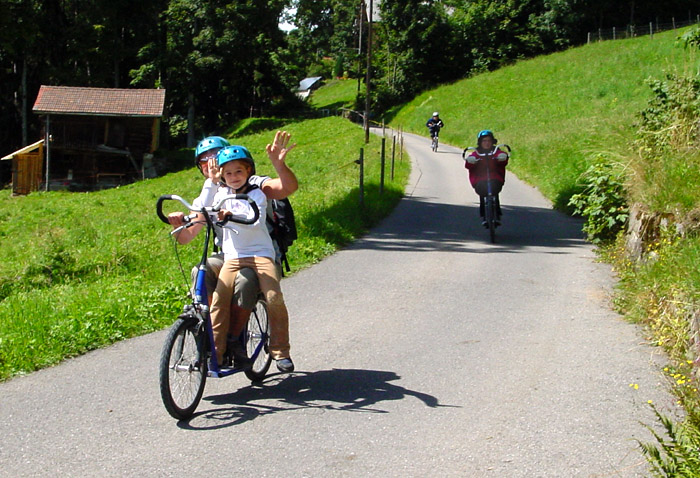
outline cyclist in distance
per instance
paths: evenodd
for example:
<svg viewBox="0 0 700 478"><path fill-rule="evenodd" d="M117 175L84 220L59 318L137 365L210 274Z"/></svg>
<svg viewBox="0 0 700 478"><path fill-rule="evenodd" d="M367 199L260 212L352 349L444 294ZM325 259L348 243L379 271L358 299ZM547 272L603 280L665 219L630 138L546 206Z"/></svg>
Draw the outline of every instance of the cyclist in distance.
<svg viewBox="0 0 700 478"><path fill-rule="evenodd" d="M439 117L439 112L435 111L431 118L426 122L426 126L429 130L431 139L438 135L441 128L444 127L444 123Z"/></svg>
<svg viewBox="0 0 700 478"><path fill-rule="evenodd" d="M488 193L489 181L491 184L491 190L496 198L497 217L496 224L500 224L500 220L502 213L498 195L502 189L505 179L506 167L509 158L508 154L495 146L497 142L492 131L488 130L481 130L477 136L477 150L466 157L465 166L469 171L469 179L472 186L480 197L480 206L479 211L483 226L487 226L485 219L485 203L484 198Z"/></svg>

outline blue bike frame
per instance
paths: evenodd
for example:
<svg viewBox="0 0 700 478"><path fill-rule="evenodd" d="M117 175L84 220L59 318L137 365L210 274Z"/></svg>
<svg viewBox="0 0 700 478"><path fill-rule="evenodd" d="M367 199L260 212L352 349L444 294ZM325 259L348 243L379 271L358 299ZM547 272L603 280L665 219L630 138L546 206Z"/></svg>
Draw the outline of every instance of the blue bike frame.
<svg viewBox="0 0 700 478"><path fill-rule="evenodd" d="M217 359L216 348L214 340L210 311L210 306L208 302L208 292L206 286L206 265L212 232L215 226L207 207L198 211L204 216L206 223L205 237L203 251L198 268L192 298L192 304L187 311L194 318L204 325L209 341L210 365L207 376L217 378L225 377L246 370L242 368L222 369ZM167 218L162 214L161 205L163 200L168 199L178 200L193 211L192 207L181 198L174 196L163 196L159 199L157 207L159 217L167 223ZM267 339L268 332L263 332L263 336L257 345L250 359L254 362L262 349ZM200 360L206 360L206 351L200 350ZM253 204L255 212L258 206ZM248 333L246 328L243 333Z"/></svg>

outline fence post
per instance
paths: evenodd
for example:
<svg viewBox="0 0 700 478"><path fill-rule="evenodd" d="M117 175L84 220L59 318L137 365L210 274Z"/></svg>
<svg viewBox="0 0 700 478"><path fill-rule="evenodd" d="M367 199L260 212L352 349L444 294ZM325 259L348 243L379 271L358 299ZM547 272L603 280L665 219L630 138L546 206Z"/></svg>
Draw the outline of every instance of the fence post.
<svg viewBox="0 0 700 478"><path fill-rule="evenodd" d="M380 190L379 188L380 195L383 194L384 189L385 175L385 148L386 138L382 137L381 140L381 159L380 186Z"/></svg>
<svg viewBox="0 0 700 478"><path fill-rule="evenodd" d="M649 24L650 34L650 38L654 39L653 38L653 25L651 21Z"/></svg>
<svg viewBox="0 0 700 478"><path fill-rule="evenodd" d="M612 32L613 36L613 40L616 40L616 27L613 27Z"/></svg>
<svg viewBox="0 0 700 478"><path fill-rule="evenodd" d="M673 29L676 29L675 17L672 17L672 21Z"/></svg>
<svg viewBox="0 0 700 478"><path fill-rule="evenodd" d="M587 34L587 44L590 44L591 40L591 34L589 31Z"/></svg>
<svg viewBox="0 0 700 478"><path fill-rule="evenodd" d="M394 178L394 174L395 156L396 138L396 134L392 135L392 147L391 168L391 179L393 183Z"/></svg>
<svg viewBox="0 0 700 478"><path fill-rule="evenodd" d="M360 206L364 206L364 149L360 147L360 154L359 159L355 161L360 166L359 169L359 202Z"/></svg>
<svg viewBox="0 0 700 478"><path fill-rule="evenodd" d="M602 35L601 37L602 32L600 28L599 27L598 34L598 40L601 41L602 39Z"/></svg>

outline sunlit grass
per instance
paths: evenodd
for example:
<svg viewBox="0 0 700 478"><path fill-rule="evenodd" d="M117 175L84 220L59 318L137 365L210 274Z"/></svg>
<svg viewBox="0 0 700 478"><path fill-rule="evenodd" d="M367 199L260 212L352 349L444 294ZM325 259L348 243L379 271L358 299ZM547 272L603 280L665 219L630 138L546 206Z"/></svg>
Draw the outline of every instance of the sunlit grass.
<svg viewBox="0 0 700 478"><path fill-rule="evenodd" d="M335 114L335 110L341 107L351 107L355 100L356 95L358 91L358 79L332 79L324 84L321 88L313 91L309 99L309 103L317 109L330 109L332 114ZM362 83L360 88L364 88L364 83Z"/></svg>
<svg viewBox="0 0 700 478"><path fill-rule="evenodd" d="M156 199L163 194L177 194L191 201L199 194L203 179L198 170L192 168L115 189L89 193L39 192L23 197L11 197L9 190L0 191L0 247L4 258L0 265L0 380L56 363L63 359L119 340L159 329L170 324L180 312L186 291L185 280L178 268L168 227L158 220L155 213ZM408 161L397 163L395 180L390 183L388 174L383 196L378 194L381 140L372 134L370 145L364 145L364 130L344 119L333 117L288 124L297 146L289 155L289 164L299 178L301 188L291 198L296 215L299 237L288 253L293 272L306 267L348 243L388 214L402 196L409 169ZM274 130L232 138L233 142L246 145L253 152L259 174L274 174L263 148L273 139ZM196 240L178 250L186 270L199 259L201 242ZM365 208L359 206L359 170L355 163L361 147L365 147Z"/></svg>
<svg viewBox="0 0 700 478"><path fill-rule="evenodd" d="M398 110L390 124L427 136L425 122L433 111L438 110L446 126L441 132L441 139L446 143L461 147L475 146L476 134L483 129L493 129L499 142L508 143L513 149L513 159L508 167L519 176L534 185L558 207L565 210L569 198L577 189L577 180L597 153L608 153L617 156L630 154L635 120L652 95L646 81L650 77L662 77L665 68L681 67L691 59L691 54L675 45L677 31L647 37L596 43L517 63L494 72L483 74L425 92Z"/></svg>

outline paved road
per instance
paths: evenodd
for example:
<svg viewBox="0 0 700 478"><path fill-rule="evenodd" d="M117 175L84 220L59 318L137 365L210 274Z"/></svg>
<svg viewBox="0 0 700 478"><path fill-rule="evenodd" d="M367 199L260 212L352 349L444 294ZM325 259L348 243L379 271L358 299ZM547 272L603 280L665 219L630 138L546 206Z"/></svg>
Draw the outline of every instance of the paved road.
<svg viewBox="0 0 700 478"><path fill-rule="evenodd" d="M498 230L498 243L492 246L477 221L476 196L466 185L467 175L457 149L446 147L432 154L426 139L406 135L406 148L415 163L407 195L390 218L352 246L282 282L292 318L293 355L299 371L290 375L272 374L262 386L254 387L242 376L209 381L197 414L189 421L177 423L164 410L159 397L156 366L164 331L137 338L0 385L0 476L182 476L207 474L267 477L573 477L645 477L646 467L635 440L651 440L642 423L654 423L647 399L663 406L673 401L664 391L654 350L645 345L640 331L609 310L611 275L608 266L596 263L592 248L582 240L579 222L553 211L537 191L509 175L503 194L504 226Z"/></svg>

